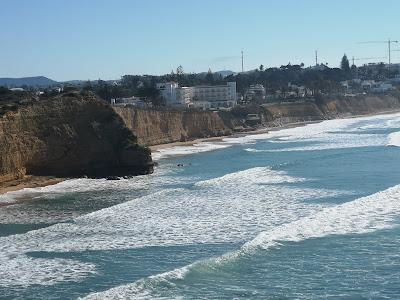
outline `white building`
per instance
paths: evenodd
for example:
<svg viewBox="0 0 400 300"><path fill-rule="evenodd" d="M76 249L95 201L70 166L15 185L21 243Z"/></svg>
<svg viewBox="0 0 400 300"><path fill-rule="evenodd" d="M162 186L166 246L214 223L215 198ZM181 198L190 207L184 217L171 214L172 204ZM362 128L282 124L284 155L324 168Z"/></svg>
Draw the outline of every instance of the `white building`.
<svg viewBox="0 0 400 300"><path fill-rule="evenodd" d="M393 90L393 85L390 83L380 82L378 83L372 87L371 91L375 93L383 93L387 92L391 90Z"/></svg>
<svg viewBox="0 0 400 300"><path fill-rule="evenodd" d="M246 102L247 101L255 101L262 102L265 100L266 96L266 91L263 85L261 84L256 84L254 85L250 85L250 86L245 95Z"/></svg>
<svg viewBox="0 0 400 300"><path fill-rule="evenodd" d="M237 102L236 86L236 82L229 82L225 85L207 86L179 87L177 83L173 82L167 83L159 83L155 86L160 90L161 96L165 99L167 106L173 106L196 107L204 109L223 108L227 108L235 106Z"/></svg>
<svg viewBox="0 0 400 300"><path fill-rule="evenodd" d="M158 83L157 82L156 87L160 92L161 96L165 99L167 107L168 106L179 106L183 105L182 103L178 102L177 97L177 91L175 91L179 88L178 83L173 82L169 82L167 83Z"/></svg>

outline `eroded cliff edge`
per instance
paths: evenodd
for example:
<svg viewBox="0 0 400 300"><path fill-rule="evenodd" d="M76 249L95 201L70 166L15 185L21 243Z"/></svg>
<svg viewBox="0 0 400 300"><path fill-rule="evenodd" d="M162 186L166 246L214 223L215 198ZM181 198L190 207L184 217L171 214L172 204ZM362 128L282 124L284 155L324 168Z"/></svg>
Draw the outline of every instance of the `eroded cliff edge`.
<svg viewBox="0 0 400 300"><path fill-rule="evenodd" d="M175 110L139 109L131 107L114 107L115 111L121 116L127 126L138 138L138 142L147 146L183 141L189 141L194 139L228 135L235 132L248 131L263 127L278 127L292 123L325 120L330 119L400 110L400 99L398 95L364 95L357 97L335 98L329 98L319 101L307 101L291 103L281 103L239 108L229 111L221 111L217 112L194 110ZM245 119L249 114L258 115L260 120L255 124Z"/></svg>
<svg viewBox="0 0 400 300"><path fill-rule="evenodd" d="M69 177L81 176L98 177L113 175L135 175L152 173L153 165L150 151L146 148L138 145L137 139L111 107L90 93L66 93L45 99L39 99L34 97L16 103L2 100L0 110L0 184L22 178L26 175Z"/></svg>

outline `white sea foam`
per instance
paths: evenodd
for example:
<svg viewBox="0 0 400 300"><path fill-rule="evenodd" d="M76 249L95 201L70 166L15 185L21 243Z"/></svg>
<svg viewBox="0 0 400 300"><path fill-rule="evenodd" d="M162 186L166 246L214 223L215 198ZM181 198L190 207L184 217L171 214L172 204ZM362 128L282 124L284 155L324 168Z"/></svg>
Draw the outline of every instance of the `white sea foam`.
<svg viewBox="0 0 400 300"><path fill-rule="evenodd" d="M33 197L36 195L51 194L70 193L79 192L87 192L103 190L127 190L144 188L150 183L159 180L160 175L166 175L170 170L167 168L159 169L161 168L156 168L154 173L149 175L137 176L127 179L116 180L98 179L83 178L66 180L56 184L42 187L26 188L16 191L9 192L2 195L0 195L0 202L10 198L19 198L23 196L30 195Z"/></svg>
<svg viewBox="0 0 400 300"><path fill-rule="evenodd" d="M301 180L289 176L283 172L272 171L267 168L255 168L237 172L218 178L200 182L195 189L167 189L79 217L75 218L73 222L62 223L22 234L0 237L0 263L6 271L0 278L0 285L27 285L31 278L33 283L40 284L54 283L58 280L76 280L85 274L89 275L95 270L92 265L65 259L60 267L59 260L47 259L27 258L26 253L39 251L48 252L63 252L93 250L127 249L152 246L179 245L206 243L217 243L245 241L253 237L263 229L273 227L283 223L292 221L321 209L324 205L315 203L308 203L304 200L335 196L345 192L320 189L301 188L284 184ZM13 266L24 272L24 277L13 276ZM220 184L227 180L237 181L236 185ZM82 273L68 271L82 269ZM253 176L257 176L258 180L249 180ZM13 283L9 281L10 276L14 278ZM54 273L54 277L48 277ZM273 183L284 183L279 185Z"/></svg>
<svg viewBox="0 0 400 300"><path fill-rule="evenodd" d="M189 146L176 146L158 150L153 152L152 155L153 159L156 160L167 157L172 156L186 155L204 152L212 151L226 148L230 146L229 144L225 144L217 142L213 143L209 142L202 142Z"/></svg>
<svg viewBox="0 0 400 300"><path fill-rule="evenodd" d="M288 176L284 171L279 171L273 170L268 167L257 167L225 175L221 177L202 181L196 183L195 186L211 186L222 185L225 189L229 184L229 186L233 185L266 184L287 183L291 183L304 181L307 179Z"/></svg>
<svg viewBox="0 0 400 300"><path fill-rule="evenodd" d="M23 254L16 253L14 254L0 255L1 266L0 279L0 286L22 286L26 287L32 285L52 285L61 281L78 281L85 277L92 275L96 273L96 269L95 265L68 259L63 259L57 258L53 259L33 258Z"/></svg>
<svg viewBox="0 0 400 300"><path fill-rule="evenodd" d="M33 199L43 197L51 198L61 194L74 193L79 192L79 193L104 190L138 189L146 187L151 180L151 178L146 176L140 176L130 179L120 180L92 179L83 178L79 179L69 179L56 184L42 187L30 188L26 188L16 191L10 192L0 195L0 202L9 203L17 202L22 199Z"/></svg>
<svg viewBox="0 0 400 300"><path fill-rule="evenodd" d="M82 203L95 200L97 204L102 201L106 202L105 205L111 205L115 204L114 200L108 198L111 193L120 193L121 201L125 197L129 197L129 191L145 191L151 189L156 190L165 184L174 184L177 180L181 183L187 182L188 178L176 176L181 170L173 166L165 165L161 168L157 168L153 174L144 176L136 176L132 178L119 180L91 179L84 178L78 179L70 179L54 185L35 188L27 188L17 191L10 192L0 195L0 203L13 204L9 206L0 206L0 224L6 224L10 223L17 224L48 223L61 222L76 217L84 213L78 209L74 210L68 209L59 209L57 205L52 205L52 201L64 196L70 195L72 201L72 198L82 198ZM36 200L41 200L40 205L29 205ZM45 200L51 200L46 205ZM173 173L174 177L168 176ZM122 191L126 196L121 195ZM62 201L68 201L68 198Z"/></svg>
<svg viewBox="0 0 400 300"><path fill-rule="evenodd" d="M306 145L302 146L298 146L274 149L266 149L262 150L253 148L247 148L243 150L250 152L258 153L267 152L280 152L303 151L315 151L335 149L358 148L363 147L384 146L387 138L386 135L380 134L357 134L328 133L324 134L320 134L317 138L311 138L303 139L302 142L310 142L311 144Z"/></svg>
<svg viewBox="0 0 400 300"><path fill-rule="evenodd" d="M389 133L387 145L389 146L393 146L400 147L400 132L395 132L390 134Z"/></svg>
<svg viewBox="0 0 400 300"><path fill-rule="evenodd" d="M150 299L162 298L158 293L160 285L169 285L172 291L176 286L174 281L183 281L189 272L196 271L201 272L209 269L214 270L227 263L232 263L235 259L239 259L244 255L248 256L259 249L268 249L287 242L299 242L307 239L324 237L330 235L362 234L395 226L392 220L400 214L400 184L381 192L343 204L323 209L313 214L262 232L255 238L245 244L237 251L226 254L220 257L197 262L175 270L141 279L131 284L116 287L103 292L90 294L84 299L121 299L125 298Z"/></svg>
<svg viewBox="0 0 400 300"><path fill-rule="evenodd" d="M383 129L400 128L400 120L399 113L394 113L396 114L388 114L375 116L366 118L365 122L367 123L360 126L358 129L364 130Z"/></svg>

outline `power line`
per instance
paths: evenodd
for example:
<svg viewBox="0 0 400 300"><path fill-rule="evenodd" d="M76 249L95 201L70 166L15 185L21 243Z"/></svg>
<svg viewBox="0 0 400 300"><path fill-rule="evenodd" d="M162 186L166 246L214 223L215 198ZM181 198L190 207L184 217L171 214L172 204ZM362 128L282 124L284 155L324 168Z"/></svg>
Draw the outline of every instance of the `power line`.
<svg viewBox="0 0 400 300"><path fill-rule="evenodd" d="M384 59L387 57L371 57L359 58L355 58L353 55L352 60L352 65L355 65L355 61L362 60L367 60L380 59Z"/></svg>
<svg viewBox="0 0 400 300"><path fill-rule="evenodd" d="M386 41L371 41L361 42L358 44L363 44L380 43L387 43L388 47L388 56L389 62L388 67L389 75L390 77L391 58L391 45L392 43L396 43L400 42L396 40L391 40L390 38Z"/></svg>

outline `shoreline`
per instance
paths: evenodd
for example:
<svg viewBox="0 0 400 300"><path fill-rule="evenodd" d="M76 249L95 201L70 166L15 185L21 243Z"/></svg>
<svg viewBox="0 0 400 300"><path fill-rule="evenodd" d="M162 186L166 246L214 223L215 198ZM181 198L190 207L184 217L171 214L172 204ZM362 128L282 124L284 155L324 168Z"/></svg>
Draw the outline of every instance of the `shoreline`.
<svg viewBox="0 0 400 300"><path fill-rule="evenodd" d="M47 176L37 176L27 175L22 178L16 180L10 181L5 182L0 184L0 196L7 193L21 190L25 188L34 188L43 187L56 184L66 180L66 178L62 178ZM0 203L0 207L10 205L12 204L6 203ZM11 203L14 204L16 203Z"/></svg>
<svg viewBox="0 0 400 300"><path fill-rule="evenodd" d="M374 113L370 113L358 115L345 115L339 116L335 118L329 119L324 119L309 121L303 121L287 123L280 126L261 127L256 129L243 132L236 132L230 135L219 136L213 137L200 138L188 141L180 142L175 142L155 145L149 146L152 152L164 149L183 146L192 146L199 143L221 141L225 138L234 138L241 137L249 135L255 135L267 133L273 131L277 131L292 128L306 126L306 125L319 123L324 121L340 119L348 119L366 117L384 115L391 114L400 113L400 109L394 109L396 110L383 111Z"/></svg>
<svg viewBox="0 0 400 300"><path fill-rule="evenodd" d="M263 127L243 132L237 132L230 135L202 138L181 142L175 142L150 146L149 147L153 153L163 149L178 147L192 146L196 144L208 142L220 142L225 138L236 138L251 135L255 135L292 128L305 126L309 124L314 124L329 120L340 119L345 119L365 117L400 113L400 109L396 109L394 110L384 111L359 115L355 115L339 116L335 118L309 121L302 121L283 124L280 126ZM0 196L7 193L21 190L25 188L35 188L58 184L68 178L61 178L49 176L39 176L25 175L23 178L11 181L0 183ZM0 206L12 205L8 203L0 203Z"/></svg>
<svg viewBox="0 0 400 300"><path fill-rule="evenodd" d="M309 124L318 123L326 120L317 120L315 121L305 121L289 123L285 124L281 126L265 127L258 128L256 129L243 132L236 132L230 135L225 135L221 136L200 138L188 141L167 143L149 146L152 152L164 149L183 146L192 146L196 144L207 142L217 142L221 141L226 138L236 138L245 136L250 135L254 135L267 133L273 131L277 131L297 127L305 126Z"/></svg>

